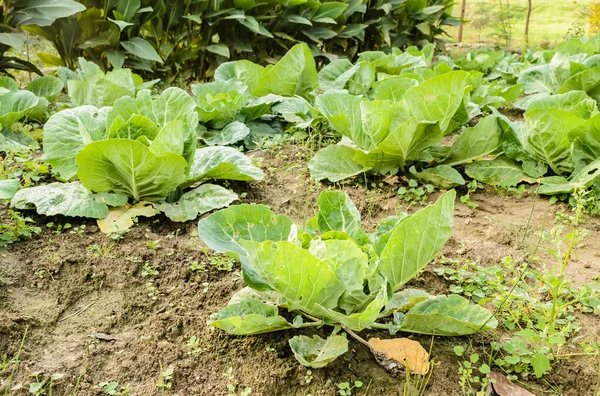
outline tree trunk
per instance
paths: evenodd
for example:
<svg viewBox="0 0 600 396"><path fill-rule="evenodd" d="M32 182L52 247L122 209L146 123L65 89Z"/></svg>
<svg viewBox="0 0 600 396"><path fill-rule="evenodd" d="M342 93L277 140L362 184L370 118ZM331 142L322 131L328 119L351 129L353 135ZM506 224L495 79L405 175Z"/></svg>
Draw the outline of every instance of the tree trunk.
<svg viewBox="0 0 600 396"><path fill-rule="evenodd" d="M458 36L458 41L459 43L462 42L463 34L463 26L464 26L462 22L464 20L465 16L466 4L466 0L462 0L460 17L461 21L461 24L459 25Z"/></svg>
<svg viewBox="0 0 600 396"><path fill-rule="evenodd" d="M528 47L529 39L529 28L530 20L532 9L532 0L528 0L528 7L526 19L525 30L525 49L529 48Z"/></svg>

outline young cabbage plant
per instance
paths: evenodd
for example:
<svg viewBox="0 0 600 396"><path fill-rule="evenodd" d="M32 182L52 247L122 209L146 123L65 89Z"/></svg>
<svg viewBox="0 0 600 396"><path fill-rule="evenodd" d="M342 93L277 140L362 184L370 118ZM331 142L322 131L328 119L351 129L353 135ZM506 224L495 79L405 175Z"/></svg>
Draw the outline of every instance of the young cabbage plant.
<svg viewBox="0 0 600 396"><path fill-rule="evenodd" d="M327 179L334 182L369 171L384 174L394 174L399 171L408 172L414 177L424 182L433 184L441 188L451 188L466 183L461 175L452 166L463 164L492 153L498 149L501 143L502 129L496 113L486 117L475 127L466 129L458 138L452 148L440 146L445 136L470 118L465 112L465 92L468 88L469 73L459 71L445 73L427 80L420 84L410 86L398 101L382 99L370 101L345 93L327 93L317 97L316 105L335 130L344 136L340 144L327 147L316 154L309 164L311 175L317 180Z"/></svg>
<svg viewBox="0 0 600 396"><path fill-rule="evenodd" d="M600 171L600 116L598 112L596 102L582 91L571 91L567 93L537 98L530 101L522 123L514 123L505 118L501 119L506 132L501 155L490 161L482 161L467 165L465 171L471 177L488 184L507 186L513 186L522 181L532 183L541 178L541 184L537 192L547 195L567 194L581 188L588 188L597 182Z"/></svg>
<svg viewBox="0 0 600 396"><path fill-rule="evenodd" d="M64 79L67 86L69 96L74 106L78 106L89 105L99 107L112 106L117 99L124 97L135 97L136 93L144 89L148 89L155 85L160 80L156 79L145 83L140 76L134 73L129 69L114 68L114 70L104 73L96 63L79 58L79 66L75 73L65 67L59 67L58 74Z"/></svg>
<svg viewBox="0 0 600 396"><path fill-rule="evenodd" d="M232 148L217 146L196 149L198 117L194 100L183 89L169 88L154 98L147 89L140 91L134 99L128 97L117 99L113 108L105 107L83 106L58 112L45 124L44 147L47 159L52 166L52 172L59 178L66 181L78 178L80 182L60 183L23 189L17 192L11 202L14 207L25 209L37 208L40 214L57 208L47 209L46 201L63 202L61 215L82 216L102 219L108 215L109 206L121 206L128 202L150 202L156 210L163 211L172 221L185 221L194 219L199 215L214 209L225 207L238 198L236 194L223 187L205 182L222 179L248 181L263 179L263 173L242 153Z"/></svg>
<svg viewBox="0 0 600 396"><path fill-rule="evenodd" d="M318 198L318 212L301 231L288 216L276 215L265 205L237 205L216 212L199 222L199 237L208 246L218 252L226 253L240 260L244 279L248 286L234 295L228 306L211 316L209 324L234 335L249 335L296 328L332 326L335 330L329 338L297 336L290 339L290 345L301 364L315 368L322 367L347 351L348 342L344 336L336 334L340 328L352 332L367 329L384 329L395 335L397 331L446 336L465 335L497 327L497 322L488 310L456 295L435 296L404 286L418 275L450 237L452 231L455 191L442 195L437 202L413 214L390 217L379 224L375 233L369 234L361 229L360 214L348 195L342 192L324 191Z"/></svg>
<svg viewBox="0 0 600 396"><path fill-rule="evenodd" d="M24 90L20 90L15 80L5 76L0 76L0 151L25 151L38 147L37 141L27 133L11 128L12 125L20 121L33 120L39 121L45 119L49 103L55 100L63 89L63 84L61 80L52 76L39 77L31 81Z"/></svg>

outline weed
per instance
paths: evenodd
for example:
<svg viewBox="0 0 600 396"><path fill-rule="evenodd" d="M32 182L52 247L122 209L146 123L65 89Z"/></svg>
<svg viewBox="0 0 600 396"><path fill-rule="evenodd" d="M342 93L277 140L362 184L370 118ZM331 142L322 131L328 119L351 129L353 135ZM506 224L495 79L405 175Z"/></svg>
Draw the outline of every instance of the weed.
<svg viewBox="0 0 600 396"><path fill-rule="evenodd" d="M160 377L158 381L156 386L161 390L161 395L163 396L165 395L165 391L171 389L173 385L173 377L174 369L171 365L163 371L162 364L160 364Z"/></svg>
<svg viewBox="0 0 600 396"><path fill-rule="evenodd" d="M143 266L141 275L144 277L155 277L159 275L159 273L158 266L154 266L146 262Z"/></svg>
<svg viewBox="0 0 600 396"><path fill-rule="evenodd" d="M463 394L464 395L484 396L487 387L490 382L493 383L495 380L487 378L487 374L491 371L489 364L483 363L479 364L480 355L476 353L472 353L467 360L460 362L458 372L460 379L459 383ZM462 357L465 351L464 347L458 345L453 347L456 355Z"/></svg>
<svg viewBox="0 0 600 396"><path fill-rule="evenodd" d="M113 255L110 254L115 245L114 243L109 243L107 244L101 244L103 245L95 244L90 245L86 248L88 255L89 255L95 258L113 258Z"/></svg>
<svg viewBox="0 0 600 396"><path fill-rule="evenodd" d="M312 372L311 370L307 370L305 376L304 375L304 380L307 385L311 383L313 379Z"/></svg>
<svg viewBox="0 0 600 396"><path fill-rule="evenodd" d="M400 199L406 202L422 204L426 204L428 200L428 195L434 192L434 188L431 184L427 184L420 186L416 180L410 179L408 182L408 187L400 187L398 190L398 195Z"/></svg>
<svg viewBox="0 0 600 396"><path fill-rule="evenodd" d="M231 366L223 375L231 382L227 384L227 390L229 396L238 396L237 389L239 382L235 378L233 374L233 369ZM250 387L246 387L240 391L239 396L247 396L251 394L252 390Z"/></svg>
<svg viewBox="0 0 600 396"><path fill-rule="evenodd" d="M473 180L467 184L467 188L468 188L467 194L464 195L460 197L460 201L468 207L473 210L477 208L479 204L472 202L470 198L471 198L470 194L475 192L479 189L483 189L483 186L475 180Z"/></svg>
<svg viewBox="0 0 600 396"><path fill-rule="evenodd" d="M191 263L190 267L190 271L195 272L203 272L207 269L206 268L204 264L201 264L197 261L195 261Z"/></svg>
<svg viewBox="0 0 600 396"><path fill-rule="evenodd" d="M358 389L362 387L363 383L360 381L355 381L351 384L350 382L342 382L337 384L338 394L342 395L343 396L351 396L354 389Z"/></svg>
<svg viewBox="0 0 600 396"><path fill-rule="evenodd" d="M160 248L161 247L160 242L160 240L148 240L150 241L146 241L148 248L152 250L156 250Z"/></svg>
<svg viewBox="0 0 600 396"><path fill-rule="evenodd" d="M8 393L11 388L11 384L15 374L20 364L20 357L22 352L29 328L29 325L25 329L17 354L10 362L12 366L11 372L5 384L6 388L4 395L8 395ZM9 367L7 365L6 369Z"/></svg>
<svg viewBox="0 0 600 396"><path fill-rule="evenodd" d="M235 266L236 260L228 256L219 254L213 254L215 255L209 256L208 261L211 266L217 270L222 271L231 272Z"/></svg>
<svg viewBox="0 0 600 396"><path fill-rule="evenodd" d="M123 386L119 387L119 382L113 381L111 382L101 382L99 385L102 391L102 394L107 395L129 395L130 391L130 387L128 384Z"/></svg>
<svg viewBox="0 0 600 396"><path fill-rule="evenodd" d="M0 222L0 247L4 247L18 241L31 238L35 234L39 234L43 230L39 227L32 224L36 223L29 217L23 217L18 211L8 210L8 214L10 215L10 220L7 222Z"/></svg>
<svg viewBox="0 0 600 396"><path fill-rule="evenodd" d="M200 346L200 339L195 336L191 336L189 340L186 345L190 350L188 353L193 355L202 352L202 350Z"/></svg>

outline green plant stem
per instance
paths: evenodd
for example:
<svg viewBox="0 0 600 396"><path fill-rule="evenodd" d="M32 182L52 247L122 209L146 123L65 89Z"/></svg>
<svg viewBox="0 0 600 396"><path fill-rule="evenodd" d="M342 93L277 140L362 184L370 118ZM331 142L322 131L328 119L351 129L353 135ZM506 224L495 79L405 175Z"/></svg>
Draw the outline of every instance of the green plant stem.
<svg viewBox="0 0 600 396"><path fill-rule="evenodd" d="M6 389L4 395L8 395L9 392L11 387L12 380L17 369L19 365L19 361L24 345L26 337L28 332L29 327L28 325L25 329L20 345L15 361L6 385Z"/></svg>

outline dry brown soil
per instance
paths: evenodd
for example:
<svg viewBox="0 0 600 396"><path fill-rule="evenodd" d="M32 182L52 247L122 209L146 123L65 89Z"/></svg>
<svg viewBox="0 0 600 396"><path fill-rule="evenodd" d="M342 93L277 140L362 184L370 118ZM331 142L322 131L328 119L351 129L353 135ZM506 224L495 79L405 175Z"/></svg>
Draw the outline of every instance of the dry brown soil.
<svg viewBox="0 0 600 396"><path fill-rule="evenodd" d="M378 365L366 347L351 340L350 351L324 369L313 370L310 384L305 379L307 370L296 361L287 344L287 339L300 331L245 337L231 336L206 326L209 315L223 307L235 292L243 287L238 264L231 272L218 270L211 265L211 254L203 248L196 234L197 222L173 223L163 217L144 219L120 241L114 241L99 232L93 221L78 221L57 217L35 217L42 226L49 222L87 225L84 234L56 233L46 228L41 235L0 250L0 361L13 359L24 339L19 366L12 383L28 385L37 371L42 379L53 373L66 374L53 389L54 395L71 395L78 382L76 395L100 395L99 383L113 381L130 385L130 395L162 395L157 385L162 369L173 367L172 388L164 390L164 395L228 395L227 384L237 385L237 393L249 386L253 395L336 395L339 382L360 380L366 385L352 393L358 395L402 395L404 378L391 375ZM502 196L492 189L471 195L479 207L474 211L457 201L454 234L442 251L448 257L472 259L484 265L498 264L505 255L520 259L537 244L539 231L553 227L555 211L565 207L549 204L548 199L535 197L531 192L520 199ZM405 208L394 192L398 186L367 190L357 182L334 186L316 185L308 179L302 147L289 146L283 149L252 153L267 171L266 180L256 183L231 185L239 193L248 192L241 201L267 204L277 213L287 214L301 224L313 214L318 193L323 188L340 188L348 192L361 211L366 228L372 231L379 220ZM553 389L568 395L593 395L598 373L598 362L587 357L561 361L544 380L527 384L534 394L551 394ZM434 370L426 395L461 395L454 344L477 345L487 339L485 334L468 338L436 338L431 355L439 364ZM590 233L569 268L567 275L578 284L591 283L600 271L599 220L591 218L584 224ZM412 286L439 293L448 292L448 284L428 269ZM597 339L600 321L592 315L583 318L585 336ZM554 264L543 243L538 252L538 268ZM142 276L143 262L155 266L160 273L154 277ZM363 331L362 336L391 337L383 332ZM206 265L206 271L192 271L189 266L194 262ZM10 369L0 373L0 384L6 384ZM410 336L428 347L431 338ZM186 345L192 336L198 337L195 349ZM152 249L147 242L160 240L160 247ZM9 394L28 394L24 389ZM7 215L3 206L0 216ZM147 285L152 279L154 290Z"/></svg>

